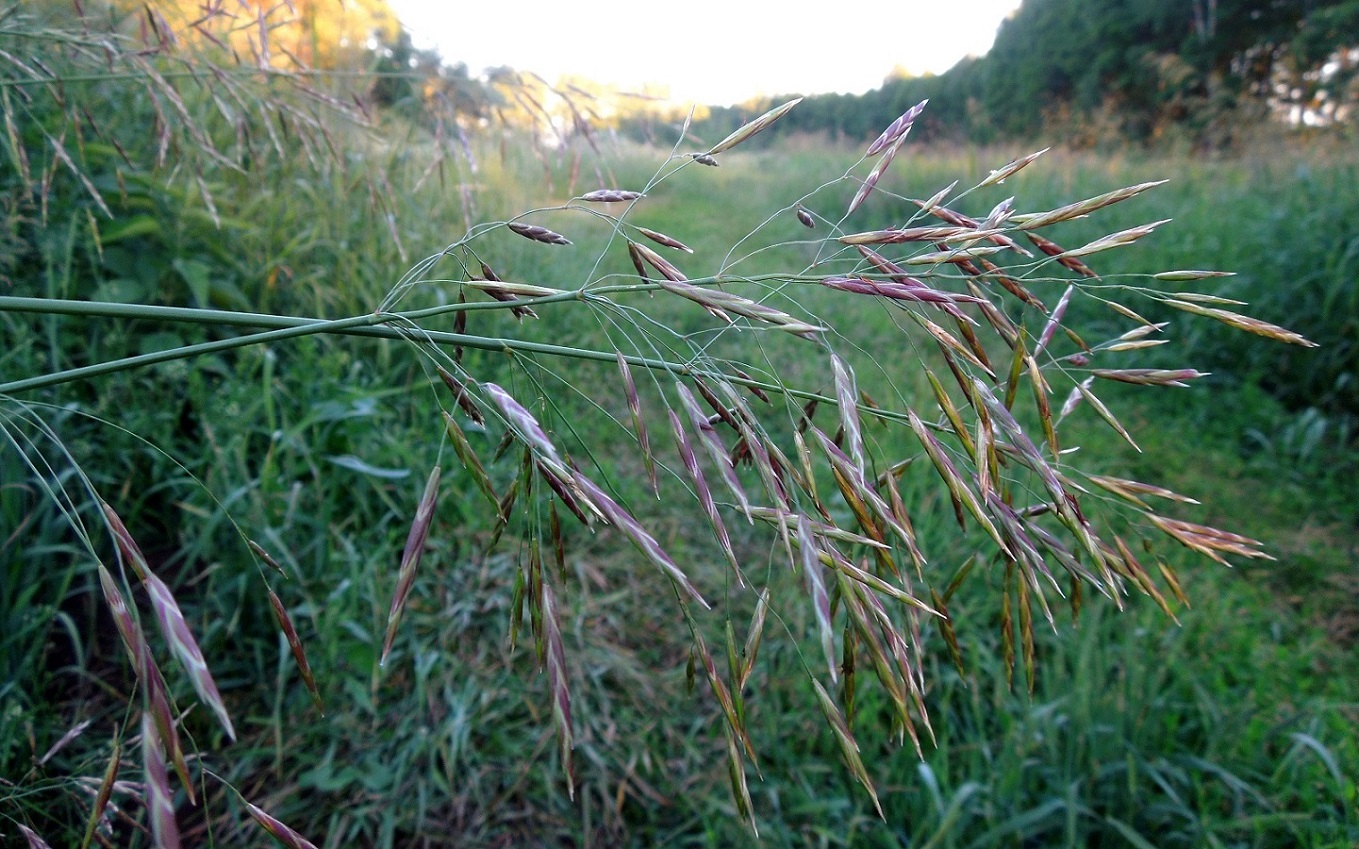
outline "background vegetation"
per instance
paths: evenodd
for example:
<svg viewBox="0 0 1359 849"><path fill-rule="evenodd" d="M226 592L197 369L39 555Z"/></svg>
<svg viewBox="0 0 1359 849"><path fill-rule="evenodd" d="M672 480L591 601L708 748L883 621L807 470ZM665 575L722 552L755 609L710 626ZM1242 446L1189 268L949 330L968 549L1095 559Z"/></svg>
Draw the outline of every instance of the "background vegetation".
<svg viewBox="0 0 1359 849"><path fill-rule="evenodd" d="M182 719L200 798L174 801L186 845L258 845L248 799L320 845L734 845L752 840L729 786L723 713L693 662L686 623L648 565L610 534L568 531L560 625L575 720L573 796L556 746L549 675L539 669L528 624L514 641L515 581L531 542L521 526L499 529L472 477L445 460L446 484L391 660L378 663L398 562L425 473L436 462L439 391L403 342L318 336L172 361L52 387L6 390L0 512L0 841L78 846L114 751L123 762L97 841L148 846L137 744L140 697L78 527L111 564L96 505L79 499L78 466L117 510L182 605L235 722L235 743L200 705ZM1074 622L1036 631L1038 672L1031 694L1004 646L1001 576L979 569L951 600L962 670L940 632L923 633L927 705L937 741L919 757L891 732L889 700L863 670L852 722L883 816L846 767L804 669L821 651L810 609L782 609L745 687L744 712L760 768L747 776L760 837L770 845L943 846L1349 846L1359 839L1359 686L1351 672L1359 633L1355 494L1357 167L1352 150L1286 134L1290 147L1204 159L1180 150L1053 151L1005 184L1030 210L1170 175L1171 184L1063 232L1073 245L1152 218L1176 219L1131 250L1100 257L1105 276L1199 266L1238 270L1213 290L1322 344L1316 351L1284 347L1174 315L1175 354L1138 363L1212 371L1192 389L1111 389L1106 399L1139 440L1138 454L1085 410L1063 434L1101 473L1154 482L1205 501L1179 515L1265 540L1278 561L1228 570L1181 549L1165 552L1192 603L1169 620L1149 598L1089 599ZM392 46L336 51L345 36L283 31L269 54L251 27L198 40L173 7L84 7L76 27L56 3L9 11L0 22L6 164L0 178L3 295L336 318L370 312L420 256L436 253L475 222L499 220L606 185L644 185L667 150L606 143L583 119L530 130L549 110L545 85L451 69L364 18ZM914 93L892 106L866 99L836 138L788 136L723 155L721 169L686 168L647 199L645 226L682 238L710 269L738 256L749 274L808 262L807 234L792 215L769 219L812 187L837 180ZM4 311L0 383L241 334L231 326ZM563 369L467 348L463 364L486 380L532 380L596 445L621 493L645 504L644 475L621 408L612 364ZM904 222L914 204L956 178L972 180L1045 142L1016 134L1064 133L1062 120L1018 124L998 99L972 99L997 132L960 120L990 147L910 145L864 210L865 228ZM628 267L595 267L611 233L578 226L570 252L494 232L477 257L509 277L562 288ZM1123 6L1087 3L1076 13L1031 0L1003 32L992 58L1078 18L1100 33L1137 31L1153 51L1170 27L1093 26ZM469 313L467 332L561 342L599 338L598 324L550 304L536 323L491 309ZM647 525L685 565L720 560L685 501L647 504ZM951 571L964 562L947 501L919 486L916 533ZM886 314L824 299L814 309L857 328L857 346L886 362L900 333ZM1214 80L1265 36L1229 33L1193 67ZM276 591L305 645L321 705L315 704L269 606ZM967 100L940 91L925 114L941 125ZM725 613L742 641L754 606L735 593ZM1100 339L1104 315L1076 303L1070 321ZM276 554L284 575L259 566L240 532ZM181 710L199 700L184 676L166 676ZM1271 3L1270 33L1309 20ZM299 59L328 73L282 73L304 45L327 46ZM415 295L421 305L452 302L457 290L433 285ZM821 203L838 213L855 185L835 184ZM489 465L496 482L515 477L514 452ZM807 101L761 138L796 124L818 104ZM148 51L105 52L110 32ZM737 244L759 229L779 251ZM743 556L761 557L756 536L737 537ZM889 397L894 387L863 377L869 396ZM1218 38L1237 25L1221 2ZM665 319L707 327L691 310ZM798 579L774 570L771 590ZM727 130L697 127L710 144Z"/></svg>

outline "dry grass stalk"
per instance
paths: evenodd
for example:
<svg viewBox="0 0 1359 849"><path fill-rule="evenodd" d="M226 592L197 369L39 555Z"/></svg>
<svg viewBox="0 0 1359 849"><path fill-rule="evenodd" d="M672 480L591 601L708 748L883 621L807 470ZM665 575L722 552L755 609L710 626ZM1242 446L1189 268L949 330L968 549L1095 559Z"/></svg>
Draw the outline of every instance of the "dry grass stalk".
<svg viewBox="0 0 1359 849"><path fill-rule="evenodd" d="M121 591L108 571L101 562L97 567L105 599L141 683L146 709L154 718L176 771L192 800L193 789L165 683L138 621L133 618Z"/></svg>
<svg viewBox="0 0 1359 849"><path fill-rule="evenodd" d="M861 477L866 477L867 466L862 437L858 408L858 393L853 372L842 358L832 352L831 357L833 378L842 428L848 448L848 455Z"/></svg>
<svg viewBox="0 0 1359 849"><path fill-rule="evenodd" d="M1174 271L1162 272L1151 275L1154 279L1168 281L1190 281L1235 276L1236 272L1230 272L1210 270L1178 270Z"/></svg>
<svg viewBox="0 0 1359 849"><path fill-rule="evenodd" d="M972 515L1003 552L1013 555L988 516L984 512L973 494L943 448L913 412L908 412L908 420L950 494L956 517L961 527L965 527L963 508Z"/></svg>
<svg viewBox="0 0 1359 849"><path fill-rule="evenodd" d="M1046 313L1047 309L1042 301L1008 275L1000 267L982 257L979 262L989 278L995 281L1021 301Z"/></svg>
<svg viewBox="0 0 1359 849"><path fill-rule="evenodd" d="M1188 504L1196 505L1201 503L1195 499L1181 495L1165 488L1136 481L1115 477L1096 475L1086 475L1086 479L1106 490L1124 499L1137 506L1145 509L1147 505L1138 496L1153 496Z"/></svg>
<svg viewBox="0 0 1359 849"><path fill-rule="evenodd" d="M984 349L978 344L965 346L954 336L935 323L918 315L913 315L917 322L934 337L941 350L947 355L951 352L958 354L965 360L985 372L992 380L996 380L996 375L990 364L982 359L985 354Z"/></svg>
<svg viewBox="0 0 1359 849"><path fill-rule="evenodd" d="M1104 421L1108 424L1135 449L1140 453L1140 448L1130 434L1106 406L1088 387L1086 382L1076 384L1075 389L1080 395L1080 397L1088 403Z"/></svg>
<svg viewBox="0 0 1359 849"><path fill-rule="evenodd" d="M1031 253L998 228L1003 222L996 222L996 227L983 227L980 221L939 205L943 199L956 186L957 181L927 201L913 200L924 211L954 226L974 230L988 230L987 240L1000 247L1009 248L1025 258L1031 257Z"/></svg>
<svg viewBox="0 0 1359 849"><path fill-rule="evenodd" d="M397 583L389 611L384 642L379 664L384 666L392 646L398 625L415 578L416 571L422 558L433 517L441 474L441 467L436 465L431 471L408 534L399 569Z"/></svg>
<svg viewBox="0 0 1359 849"><path fill-rule="evenodd" d="M482 388L501 411L512 433L531 450L535 458L543 467L563 481L571 481L572 471L559 455L555 447L535 417L506 391L495 383L482 383Z"/></svg>
<svg viewBox="0 0 1359 849"><path fill-rule="evenodd" d="M980 299L967 295L963 295L932 289L913 278L906 278L919 285L889 281L878 281L863 277L849 277L835 276L820 280L821 285L838 290L858 294L886 297L893 300L945 305L960 303L977 303Z"/></svg>
<svg viewBox="0 0 1359 849"><path fill-rule="evenodd" d="M861 535L834 525L817 521L802 513L788 511L767 507L752 507L751 512L753 517L774 525L781 523L795 532L803 523L807 524L809 532L818 537L822 537L852 545L857 545L885 550L890 550L891 546L881 540Z"/></svg>

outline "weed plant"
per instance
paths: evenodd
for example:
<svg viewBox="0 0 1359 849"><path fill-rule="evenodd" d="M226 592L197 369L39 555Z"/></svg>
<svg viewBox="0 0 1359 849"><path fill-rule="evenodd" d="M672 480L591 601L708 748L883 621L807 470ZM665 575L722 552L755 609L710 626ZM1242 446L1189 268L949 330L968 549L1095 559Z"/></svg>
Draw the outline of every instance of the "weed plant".
<svg viewBox="0 0 1359 849"><path fill-rule="evenodd" d="M758 832L773 843L832 845L1345 844L1356 831L1352 701L1315 629L1254 641L1243 633L1278 627L1268 601L1187 565L1185 553L1258 562L1258 542L1211 526L1155 473L1126 478L1098 462L1140 439L1106 403L1124 384L1178 387L1201 373L1136 360L1163 341L1156 310L1304 345L1300 335L1242 314L1208 288L1223 272L1091 270L1159 229L1142 215L1153 180L1030 201L1044 156L936 167L976 177L971 187L919 168L898 183L917 106L835 168L804 149L811 185L755 176L780 153L744 154L740 145L797 105L790 101L713 144L693 145L681 130L658 166L601 163L598 189L581 186L570 148L538 151L552 200L521 189L474 193L449 215L421 210L437 179L510 187L523 171L510 157L388 144L313 77L237 67L208 52L178 52L153 16L149 40L8 16L4 110L14 293L0 297L9 345L2 379L5 687L0 693L0 828L35 845L254 845L264 830L284 845L731 844ZM1186 609L1190 592L1243 607L1226 629ZM1259 680L1297 683L1310 701L1290 714ZM142 89L152 136L109 106ZM1103 311L1117 327L1101 342L1070 319ZM417 244L446 244L388 285ZM1130 207L1134 220L1081 236L1078 229Z"/></svg>

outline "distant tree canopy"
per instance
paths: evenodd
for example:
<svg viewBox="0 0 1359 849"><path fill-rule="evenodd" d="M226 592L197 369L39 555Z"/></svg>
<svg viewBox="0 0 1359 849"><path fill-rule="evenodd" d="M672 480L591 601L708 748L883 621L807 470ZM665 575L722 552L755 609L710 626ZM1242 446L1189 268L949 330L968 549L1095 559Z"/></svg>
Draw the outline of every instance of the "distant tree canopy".
<svg viewBox="0 0 1359 849"><path fill-rule="evenodd" d="M1310 124L1354 122L1359 96L1359 0L1025 0L1017 12L1000 26L992 51L982 58L965 60L941 76L894 78L864 95L824 95L811 97L779 124L778 132L819 132L851 139L871 138L886 115L896 115L927 97L931 106L914 131L922 136L961 135L979 142L1041 135L1050 129L1077 143L1113 136L1141 141L1175 131L1205 145L1229 144L1243 114ZM708 121L695 130L718 138L780 97L739 108L714 108Z"/></svg>

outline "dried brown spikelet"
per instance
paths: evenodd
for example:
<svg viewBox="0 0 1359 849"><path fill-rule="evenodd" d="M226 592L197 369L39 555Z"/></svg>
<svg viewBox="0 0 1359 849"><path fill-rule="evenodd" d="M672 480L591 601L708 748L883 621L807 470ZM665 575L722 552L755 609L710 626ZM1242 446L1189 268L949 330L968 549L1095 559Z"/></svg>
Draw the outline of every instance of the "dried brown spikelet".
<svg viewBox="0 0 1359 849"><path fill-rule="evenodd" d="M322 701L302 644L290 617L281 601L271 587L267 592L277 622L283 630L291 651L297 663L304 682L319 711L324 715L324 706Z"/></svg>
<svg viewBox="0 0 1359 849"><path fill-rule="evenodd" d="M683 282L688 279L677 267L646 246L629 240L627 245L634 264L639 270L639 274L646 278L643 267L643 263L651 266L669 281L676 282Z"/></svg>
<svg viewBox="0 0 1359 849"><path fill-rule="evenodd" d="M795 207L795 215L798 221L804 226L809 229L815 229L816 223L811 213L800 204Z"/></svg>
<svg viewBox="0 0 1359 849"><path fill-rule="evenodd" d="M696 163L711 167L718 167L719 164L715 157L707 153L694 153L689 155Z"/></svg>
<svg viewBox="0 0 1359 849"><path fill-rule="evenodd" d="M664 246L692 254L694 250L676 239L663 233L662 233L640 226L635 229L647 238Z"/></svg>
<svg viewBox="0 0 1359 849"><path fill-rule="evenodd" d="M531 240L547 244L558 245L568 245L572 244L569 239L558 233L544 227L516 222L510 222L508 225L509 229L519 235Z"/></svg>
<svg viewBox="0 0 1359 849"><path fill-rule="evenodd" d="M1069 255L1061 246L1035 233L1029 232L1025 234L1029 240L1045 254L1056 258L1057 262L1068 269L1088 278L1097 279L1098 275L1078 259Z"/></svg>

